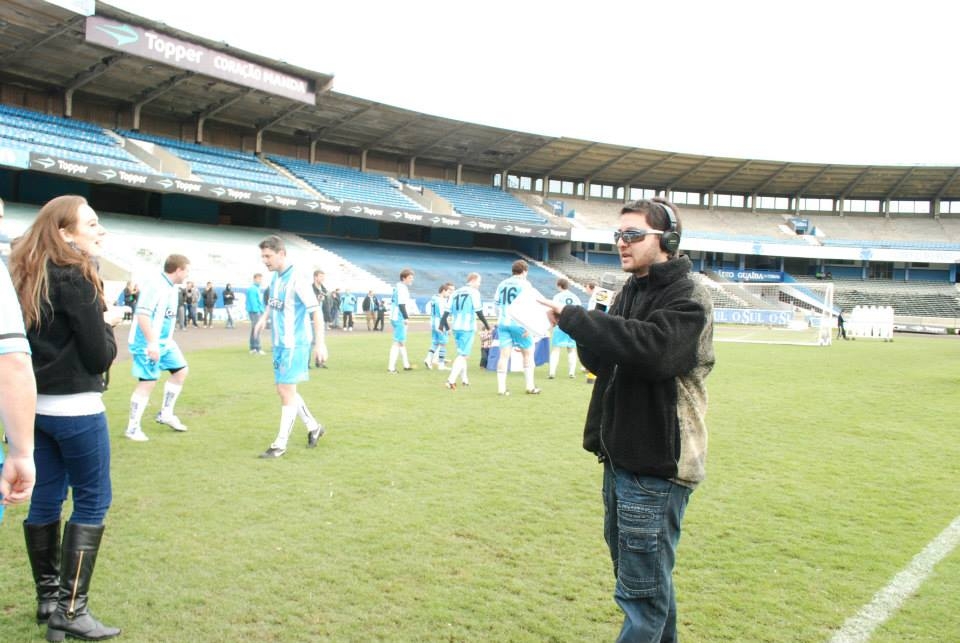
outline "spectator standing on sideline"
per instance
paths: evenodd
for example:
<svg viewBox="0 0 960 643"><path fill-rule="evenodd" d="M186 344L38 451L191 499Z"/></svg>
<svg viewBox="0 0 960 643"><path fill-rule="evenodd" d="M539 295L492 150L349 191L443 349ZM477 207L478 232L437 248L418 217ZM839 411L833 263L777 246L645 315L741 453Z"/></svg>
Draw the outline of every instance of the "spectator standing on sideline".
<svg viewBox="0 0 960 643"><path fill-rule="evenodd" d="M341 297L341 310L343 317L343 330L352 332L354 327L354 315L356 308L356 297L352 292L345 290Z"/></svg>
<svg viewBox="0 0 960 643"><path fill-rule="evenodd" d="M124 312L123 321L132 321L133 317L133 311L136 307L139 296L139 290L137 284L132 281L128 281L123 292L123 305L130 310Z"/></svg>
<svg viewBox="0 0 960 643"><path fill-rule="evenodd" d="M508 307L523 290L531 287L526 277L530 267L525 260L521 259L513 262L511 269L512 275L499 284L496 293L496 300L499 308L498 325L498 336L500 352L497 367L498 394L502 396L510 395L507 389L507 379L513 345L520 349L523 357L523 369L526 393L533 395L540 394L541 390L535 386L534 342L527 330L513 319L507 312Z"/></svg>
<svg viewBox="0 0 960 643"><path fill-rule="evenodd" d="M309 380L308 365L311 357L322 363L327 358L322 311L308 280L298 275L293 265L288 262L284 242L280 237L271 235L259 244L264 265L274 274L269 287L269 314L273 319L273 361L276 387L281 403L280 428L274 441L260 458L278 458L286 452L288 440L298 416L307 427L307 448L314 448L325 429L314 417L297 391L297 384ZM257 326L264 326L267 320L262 317Z"/></svg>
<svg viewBox="0 0 960 643"><path fill-rule="evenodd" d="M328 295L328 290L324 284L325 276L324 271L318 269L313 272L313 279L312 288L321 307L323 316L329 327L330 318L330 305L331 301Z"/></svg>
<svg viewBox="0 0 960 643"><path fill-rule="evenodd" d="M177 300L176 323L176 328L179 330L186 330L187 309L185 288L178 286L177 291L178 298Z"/></svg>
<svg viewBox="0 0 960 643"><path fill-rule="evenodd" d="M24 529L27 552L37 592L37 623L47 622L47 641L60 641L68 636L89 640L103 640L119 635L121 630L101 624L88 609L89 589L105 526L104 519L112 501L109 434L105 407L102 400L103 375L118 353L113 328L123 318L120 309L106 305L97 263L105 233L96 213L81 196L67 195L54 198L42 207L33 223L11 252L11 275L22 307L38 392L34 427L36 483ZM72 488L72 512L60 538L60 523L65 499Z"/></svg>
<svg viewBox="0 0 960 643"><path fill-rule="evenodd" d="M2 470L0 477L0 521L2 521L4 506L21 503L29 500L35 483L36 473L33 454L34 448L34 419L36 403L36 389L29 344L26 337L19 303L5 265L0 263L0 420L9 445L9 458L4 460L3 445L0 443L0 463ZM51 584L51 593L60 586Z"/></svg>
<svg viewBox="0 0 960 643"><path fill-rule="evenodd" d="M218 297L217 293L213 286L212 282L207 281L206 287L202 293L202 299L204 310L204 328L212 328L213 322L213 314Z"/></svg>
<svg viewBox="0 0 960 643"><path fill-rule="evenodd" d="M362 301L361 306L362 311L364 314L368 331L373 330L375 322L374 295L372 290L368 290L368 292Z"/></svg>
<svg viewBox="0 0 960 643"><path fill-rule="evenodd" d="M837 337L838 339L842 337L845 341L847 338L845 327L845 321L841 310L838 311L837 324L838 324Z"/></svg>
<svg viewBox="0 0 960 643"><path fill-rule="evenodd" d="M246 292L245 302L246 310L250 321L249 354L265 354L262 350L260 331L257 330L259 321L264 312L265 308L261 289L262 273L255 273L253 276L253 282Z"/></svg>
<svg viewBox="0 0 960 643"><path fill-rule="evenodd" d="M606 313L548 301L550 319L576 340L583 364L597 376L587 413L583 445L603 462L604 533L612 557L616 583L614 596L625 616L618 641L677 641L677 620L673 574L682 521L690 494L705 477L707 391L704 383L714 364L711 297L702 285L690 278L691 260L677 254L682 229L674 206L665 200L657 198L627 203L620 211L619 228L614 235L623 270L631 274Z"/></svg>
<svg viewBox="0 0 960 643"><path fill-rule="evenodd" d="M561 348L566 348L568 361L568 376L571 380L576 377L577 361L576 344L573 339L558 327L554 327L551 339L548 379L555 379L560 357ZM565 278L559 278L556 283L559 290L553 297L553 301L564 306L569 305L582 306L581 301L577 295L569 290L569 281Z"/></svg>
<svg viewBox="0 0 960 643"><path fill-rule="evenodd" d="M132 364L132 374L138 380L130 399L130 408L125 437L134 441L143 442L149 439L142 429L141 421L149 401L150 395L160 377L161 371L168 371L171 375L164 386L160 410L154 420L180 433L188 430L175 414L175 404L180 394L189 370L187 363L179 347L173 338L174 328L173 318L178 285L183 283L189 274L190 262L184 255L172 254L165 260L161 274L155 276L143 289L128 337L128 343Z"/></svg>
<svg viewBox="0 0 960 643"><path fill-rule="evenodd" d="M234 321L232 315L233 307L235 300L235 294L232 289L230 283L227 283L222 293L222 297L225 311L227 316L226 328L230 329L234 328Z"/></svg>
<svg viewBox="0 0 960 643"><path fill-rule="evenodd" d="M406 267L400 274L400 279L396 284L392 292L390 317L393 330L393 342L390 350L388 364L388 372L395 374L398 357L402 358L403 370L408 371L412 370L405 345L407 337L407 329L409 314L407 307L413 302L409 292L409 286L414 282L414 271Z"/></svg>
<svg viewBox="0 0 960 643"><path fill-rule="evenodd" d="M476 322L475 317L480 320L484 327L485 331L489 333L490 327L482 312L482 303L479 288L481 281L481 275L475 272L467 274L466 285L454 291L450 299L449 308L447 315L450 321L449 325L453 330L457 353L446 382L446 387L451 390L455 390L458 376L463 386L469 386L468 369L468 362L472 349L476 333Z"/></svg>
<svg viewBox="0 0 960 643"><path fill-rule="evenodd" d="M200 293L192 281L186 283L185 296L185 301L187 309L185 320L185 325L191 325L195 328L199 328L197 321L197 308L200 298Z"/></svg>
<svg viewBox="0 0 960 643"><path fill-rule="evenodd" d="M374 329L376 331L378 330L382 332L385 326L385 321L384 319L385 315L384 304L382 300L379 296L374 294L373 297L373 309L375 314Z"/></svg>
<svg viewBox="0 0 960 643"><path fill-rule="evenodd" d="M336 329L340 327L341 301L341 296L339 288L335 288L332 293L329 294L330 302L330 313L331 317L330 320L332 329Z"/></svg>

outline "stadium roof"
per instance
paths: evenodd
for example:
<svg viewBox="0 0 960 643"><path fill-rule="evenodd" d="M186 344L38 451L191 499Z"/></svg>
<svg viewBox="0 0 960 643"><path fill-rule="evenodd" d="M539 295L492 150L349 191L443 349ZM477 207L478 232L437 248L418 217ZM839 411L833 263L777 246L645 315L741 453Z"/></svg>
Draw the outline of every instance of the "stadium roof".
<svg viewBox="0 0 960 643"><path fill-rule="evenodd" d="M851 199L936 200L960 199L959 167L838 165L706 156L647 149L515 131L464 122L390 106L332 91L333 76L290 65L187 33L98 2L96 15L135 25L309 81L317 100L312 104L88 42L85 36L85 18L55 5L28 0L6 0L0 4L0 82L61 96L67 93L124 110L138 105L142 112L191 124L202 118L242 130L322 145L478 169L493 173L505 171L526 176L694 192Z"/></svg>

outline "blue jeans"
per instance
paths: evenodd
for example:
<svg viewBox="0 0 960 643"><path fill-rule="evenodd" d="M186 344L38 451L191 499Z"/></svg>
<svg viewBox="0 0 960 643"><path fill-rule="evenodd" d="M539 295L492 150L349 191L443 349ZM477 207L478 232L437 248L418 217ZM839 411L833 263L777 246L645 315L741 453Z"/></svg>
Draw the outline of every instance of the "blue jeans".
<svg viewBox="0 0 960 643"><path fill-rule="evenodd" d="M260 336L255 334L254 330L261 317L262 313L256 312L247 312L251 323L251 328L249 342L249 350L261 350Z"/></svg>
<svg viewBox="0 0 960 643"><path fill-rule="evenodd" d="M101 414L70 417L37 415L35 419L35 444L34 457L37 473L37 478L26 522L30 524L39 525L59 521L69 485L72 489L73 511L70 520L78 524L101 525L112 500L110 472L110 447L106 413Z"/></svg>
<svg viewBox="0 0 960 643"><path fill-rule="evenodd" d="M604 536L611 554L616 582L614 598L626 616L617 641L624 643L677 642L675 596L672 576L681 529L681 522L692 490L662 478L637 475L614 466L608 460L604 465L603 493L605 512Z"/></svg>

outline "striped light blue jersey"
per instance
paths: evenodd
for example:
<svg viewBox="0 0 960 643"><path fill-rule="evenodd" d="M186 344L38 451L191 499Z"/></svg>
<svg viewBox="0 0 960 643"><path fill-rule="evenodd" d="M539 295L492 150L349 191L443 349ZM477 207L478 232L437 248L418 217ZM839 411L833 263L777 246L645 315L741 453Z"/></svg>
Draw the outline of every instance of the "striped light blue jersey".
<svg viewBox="0 0 960 643"><path fill-rule="evenodd" d="M449 302L447 298L443 297L439 294L433 296L428 304L428 311L430 315L431 327L432 330L440 330L440 322L443 316L449 309Z"/></svg>
<svg viewBox="0 0 960 643"><path fill-rule="evenodd" d="M174 331L178 304L178 289L163 272L158 277L149 282L141 289L128 339L129 350L133 353L147 353L147 340L140 328L138 321L140 317L146 317L161 348L165 346L171 339Z"/></svg>
<svg viewBox="0 0 960 643"><path fill-rule="evenodd" d="M571 305L582 306L582 302L578 296L569 290L561 290L554 295L552 299L553 302L564 306Z"/></svg>
<svg viewBox="0 0 960 643"><path fill-rule="evenodd" d="M19 353L31 354L28 341L26 338L24 325L20 307L12 282L5 266L0 265L0 354Z"/></svg>
<svg viewBox="0 0 960 643"><path fill-rule="evenodd" d="M467 285L456 290L450 299L450 316L452 320L450 326L455 331L472 331L476 329L475 320L477 311L481 311L481 297L478 288Z"/></svg>
<svg viewBox="0 0 960 643"><path fill-rule="evenodd" d="M518 324L513 318L508 315L507 310L508 305L524 290L532 287L529 281L523 278L516 276L511 276L500 283L496 291L496 301L499 309L498 324L502 326L518 326Z"/></svg>
<svg viewBox="0 0 960 643"><path fill-rule="evenodd" d="M311 345L313 337L313 327L311 319L311 313L321 314L318 300L312 289L312 280L307 276L297 274L292 265L281 272L275 272L269 288L268 310L271 316L273 347L292 348Z"/></svg>
<svg viewBox="0 0 960 643"><path fill-rule="evenodd" d="M396 284L392 293L391 299L390 322L396 322L403 318L400 310L400 305L406 305L408 308L412 302L407 285L401 281ZM412 311L408 309L408 316Z"/></svg>

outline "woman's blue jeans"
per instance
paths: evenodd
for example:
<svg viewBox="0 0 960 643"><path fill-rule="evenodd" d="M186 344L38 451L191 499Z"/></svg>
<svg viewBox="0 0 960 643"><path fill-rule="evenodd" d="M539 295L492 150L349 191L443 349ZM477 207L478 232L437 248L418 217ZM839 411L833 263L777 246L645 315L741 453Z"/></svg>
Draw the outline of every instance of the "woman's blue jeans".
<svg viewBox="0 0 960 643"><path fill-rule="evenodd" d="M73 510L70 520L78 524L101 525L112 501L110 470L110 447L106 413L69 417L37 415L35 421L35 441L34 458L38 474L26 522L35 526L60 521L63 503L66 499L68 487L72 488Z"/></svg>
<svg viewBox="0 0 960 643"><path fill-rule="evenodd" d="M672 576L681 529L681 523L692 489L674 483L666 479L639 475L617 468L608 461L604 463L603 493L605 512L604 534L611 554L616 582L614 597L624 613L625 619L617 641L623 643L677 642L675 597Z"/></svg>

